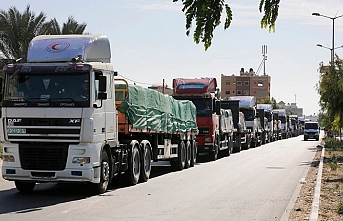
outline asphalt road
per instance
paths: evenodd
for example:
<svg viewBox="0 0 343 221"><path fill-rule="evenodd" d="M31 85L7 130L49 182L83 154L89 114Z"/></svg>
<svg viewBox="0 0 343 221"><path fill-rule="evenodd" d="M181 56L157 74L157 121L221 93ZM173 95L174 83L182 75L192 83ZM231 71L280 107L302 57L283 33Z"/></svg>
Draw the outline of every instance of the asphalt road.
<svg viewBox="0 0 343 221"><path fill-rule="evenodd" d="M152 170L152 178L146 183L141 183L135 186L126 187L119 184L111 186L107 193L95 196L88 193L86 185L46 184L38 184L32 194L25 195L20 193L16 190L13 182L4 181L0 179L0 220L33 220L37 221L42 220L143 220L177 220L198 221L202 220L263 221L281 220L285 219L296 197L300 187L299 180L305 177L316 151L317 141L302 141L304 137L300 136L267 144L222 158L214 162L201 161L195 167L174 173L168 165L155 165Z"/></svg>

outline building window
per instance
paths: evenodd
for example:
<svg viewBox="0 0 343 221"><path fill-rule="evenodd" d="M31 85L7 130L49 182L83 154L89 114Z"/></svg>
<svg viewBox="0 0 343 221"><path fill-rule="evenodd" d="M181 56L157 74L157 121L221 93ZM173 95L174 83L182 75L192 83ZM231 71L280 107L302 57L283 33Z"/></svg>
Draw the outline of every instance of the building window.
<svg viewBox="0 0 343 221"><path fill-rule="evenodd" d="M232 84L234 85L235 83L233 80Z"/></svg>
<svg viewBox="0 0 343 221"><path fill-rule="evenodd" d="M230 81L226 81L226 85L230 85Z"/></svg>
<svg viewBox="0 0 343 221"><path fill-rule="evenodd" d="M244 95L249 96L249 91L248 90L244 90Z"/></svg>
<svg viewBox="0 0 343 221"><path fill-rule="evenodd" d="M263 82L258 82L258 87L263 87L263 85L264 87Z"/></svg>
<svg viewBox="0 0 343 221"><path fill-rule="evenodd" d="M237 90L237 95L241 95L242 94L241 90Z"/></svg>
<svg viewBox="0 0 343 221"><path fill-rule="evenodd" d="M233 95L235 92L236 91L232 91Z"/></svg>
<svg viewBox="0 0 343 221"><path fill-rule="evenodd" d="M225 94L230 94L230 91L225 91Z"/></svg>
<svg viewBox="0 0 343 221"><path fill-rule="evenodd" d="M241 81L237 81L237 86L241 86L242 84L242 82Z"/></svg>
<svg viewBox="0 0 343 221"><path fill-rule="evenodd" d="M249 86L249 81L244 81L244 85L247 86Z"/></svg>
<svg viewBox="0 0 343 221"><path fill-rule="evenodd" d="M258 91L257 95L258 93L258 96L263 96L263 91Z"/></svg>

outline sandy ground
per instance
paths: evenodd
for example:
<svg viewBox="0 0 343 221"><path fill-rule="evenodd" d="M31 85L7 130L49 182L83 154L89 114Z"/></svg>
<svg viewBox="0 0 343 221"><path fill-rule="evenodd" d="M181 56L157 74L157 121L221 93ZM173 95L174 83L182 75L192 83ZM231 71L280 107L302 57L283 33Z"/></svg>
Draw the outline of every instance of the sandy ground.
<svg viewBox="0 0 343 221"><path fill-rule="evenodd" d="M323 221L343 221L343 214L339 214L337 211L338 204L343 202L343 149L339 151L334 151L325 149L325 153L321 187L320 195L319 212L318 220ZM302 221L310 219L311 208L313 199L316 182L317 174L319 166L321 151L317 151L317 152L312 162L306 178L306 183L302 184L302 189L301 187L300 193L296 201L293 209L290 213L289 220L292 221ZM337 160L337 170L332 170L332 167L330 163L334 155Z"/></svg>

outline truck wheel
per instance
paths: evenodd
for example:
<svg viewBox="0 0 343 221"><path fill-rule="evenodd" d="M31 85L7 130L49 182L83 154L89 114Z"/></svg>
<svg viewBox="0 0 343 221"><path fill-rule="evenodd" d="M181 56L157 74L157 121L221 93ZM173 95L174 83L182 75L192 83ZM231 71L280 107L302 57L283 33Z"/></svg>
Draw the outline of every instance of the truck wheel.
<svg viewBox="0 0 343 221"><path fill-rule="evenodd" d="M170 161L170 163L173 169L176 170L183 170L185 168L186 160L186 149L184 141L180 141L179 145L178 146L178 156L176 160Z"/></svg>
<svg viewBox="0 0 343 221"><path fill-rule="evenodd" d="M191 141L191 151L192 153L191 158L190 167L194 167L196 163L197 155L197 145L196 141L192 140L194 141Z"/></svg>
<svg viewBox="0 0 343 221"><path fill-rule="evenodd" d="M226 151L227 154L225 155L230 156L231 154L232 153L233 153L234 144L233 141L233 136L231 136L233 135L229 136L228 140L228 144L226 145L228 145L228 149Z"/></svg>
<svg viewBox="0 0 343 221"><path fill-rule="evenodd" d="M35 182L31 182L19 181L15 181L15 185L18 191L23 193L27 193L32 192L35 186Z"/></svg>
<svg viewBox="0 0 343 221"><path fill-rule="evenodd" d="M241 141L241 134L238 134L236 137L236 139L234 147L233 152L238 153L240 152L242 147L240 146L242 146Z"/></svg>
<svg viewBox="0 0 343 221"><path fill-rule="evenodd" d="M185 169L189 168L191 164L192 150L190 141L187 141L186 146L186 156L185 167L184 167Z"/></svg>
<svg viewBox="0 0 343 221"><path fill-rule="evenodd" d="M212 161L216 161L218 158L219 148L219 144L217 136L215 139L214 147L214 151L209 153L210 160Z"/></svg>
<svg viewBox="0 0 343 221"><path fill-rule="evenodd" d="M129 156L128 169L125 173L125 179L127 184L130 185L134 185L138 183L140 175L141 168L140 153L138 148L136 144L132 149L132 151L129 151Z"/></svg>
<svg viewBox="0 0 343 221"><path fill-rule="evenodd" d="M262 144L266 144L266 134L264 133L262 133Z"/></svg>
<svg viewBox="0 0 343 221"><path fill-rule="evenodd" d="M221 153L223 157L228 156L230 156L231 152L230 153L231 149L230 143L231 137L228 138L226 135L225 138L224 137L226 144L225 142L226 149L222 150Z"/></svg>
<svg viewBox="0 0 343 221"><path fill-rule="evenodd" d="M141 149L142 156L141 161L140 182L147 182L150 176L151 170L151 158L152 160L151 153L151 147L149 142L146 142Z"/></svg>
<svg viewBox="0 0 343 221"><path fill-rule="evenodd" d="M104 151L103 149L101 159L100 178L100 183L92 183L93 191L97 194L101 194L105 192L106 192L109 182L109 175L110 171L109 162L109 158L107 153L105 149Z"/></svg>

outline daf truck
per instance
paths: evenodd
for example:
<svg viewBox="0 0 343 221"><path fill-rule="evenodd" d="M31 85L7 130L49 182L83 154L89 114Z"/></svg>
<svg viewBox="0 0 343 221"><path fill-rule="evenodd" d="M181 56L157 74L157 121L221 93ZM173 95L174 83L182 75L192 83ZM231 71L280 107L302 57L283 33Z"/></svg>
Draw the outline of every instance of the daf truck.
<svg viewBox="0 0 343 221"><path fill-rule="evenodd" d="M123 82L116 84L116 73L111 62L111 52L109 39L103 35L44 35L33 38L29 45L27 63L17 63L5 65L3 69L4 75L4 89L1 95L2 103L1 139L3 143L3 154L2 175L4 179L15 182L16 188L22 192L31 192L37 183L53 182L88 183L95 193L104 193L115 177L123 178L129 186L141 182L147 182L150 176L152 161L169 161L172 166L179 170L195 165L197 148L196 137L198 130L196 123L196 108L191 101L179 101L156 91Z"/></svg>

